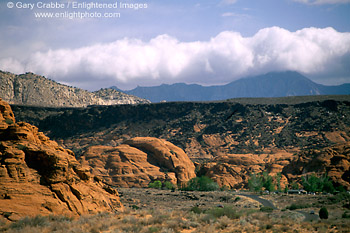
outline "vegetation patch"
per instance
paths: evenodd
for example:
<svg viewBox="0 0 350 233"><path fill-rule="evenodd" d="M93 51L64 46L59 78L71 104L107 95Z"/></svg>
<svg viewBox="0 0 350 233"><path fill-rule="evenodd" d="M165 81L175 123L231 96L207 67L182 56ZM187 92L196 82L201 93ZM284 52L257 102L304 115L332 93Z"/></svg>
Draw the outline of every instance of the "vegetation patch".
<svg viewBox="0 0 350 233"><path fill-rule="evenodd" d="M200 176L202 177L197 177L193 178L188 182L186 186L181 188L181 190L186 191L214 191L219 190L219 185L208 177L206 176Z"/></svg>
<svg viewBox="0 0 350 233"><path fill-rule="evenodd" d="M175 187L172 183L168 181L162 182L158 180L155 181L150 183L149 183L148 187L150 188L159 189L163 189L174 190L175 188Z"/></svg>
<svg viewBox="0 0 350 233"><path fill-rule="evenodd" d="M292 210L301 209L308 208L312 206L313 205L307 204L296 204L295 203L291 204L292 205L286 207L286 209Z"/></svg>
<svg viewBox="0 0 350 233"><path fill-rule="evenodd" d="M328 219L328 215L329 215L328 211L326 207L322 207L319 212L319 217L322 219Z"/></svg>
<svg viewBox="0 0 350 233"><path fill-rule="evenodd" d="M260 211L263 212L273 212L274 209L272 207L264 206L260 208Z"/></svg>

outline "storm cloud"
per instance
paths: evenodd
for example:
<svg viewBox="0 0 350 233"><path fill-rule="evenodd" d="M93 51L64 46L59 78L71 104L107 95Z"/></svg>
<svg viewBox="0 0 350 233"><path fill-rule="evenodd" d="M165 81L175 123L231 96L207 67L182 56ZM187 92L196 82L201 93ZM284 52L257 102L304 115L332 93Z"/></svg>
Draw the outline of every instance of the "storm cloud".
<svg viewBox="0 0 350 233"><path fill-rule="evenodd" d="M57 49L34 53L21 60L8 57L0 60L0 69L16 73L21 73L29 71L66 83L73 83L78 86L88 89L97 89L96 83L102 80L109 84L114 84L124 88L132 88L138 85L154 85L164 83L186 82L208 85L227 83L241 77L274 71L289 70L298 71L308 75L317 75L330 77L349 78L350 38L350 33L338 32L332 28L306 28L294 32L278 27L272 27L259 30L254 36L244 38L239 32L225 31L206 41L182 42L170 35L160 35L148 41L144 41L133 38L126 38L109 43L104 43L73 49Z"/></svg>

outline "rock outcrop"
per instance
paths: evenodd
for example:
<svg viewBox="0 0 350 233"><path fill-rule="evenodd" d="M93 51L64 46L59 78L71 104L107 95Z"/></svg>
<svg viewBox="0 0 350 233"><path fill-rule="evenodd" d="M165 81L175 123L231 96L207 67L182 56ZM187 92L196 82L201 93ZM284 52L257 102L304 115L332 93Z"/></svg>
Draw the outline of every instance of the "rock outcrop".
<svg viewBox="0 0 350 233"><path fill-rule="evenodd" d="M40 215L56 214L77 215L107 211L122 210L123 207L119 200L118 192L100 182L95 181L89 172L83 169L74 156L73 152L62 148L55 142L50 140L34 126L23 122L16 123L15 118L9 105L4 101L0 99L0 216L12 221L28 215Z"/></svg>
<svg viewBox="0 0 350 233"><path fill-rule="evenodd" d="M201 175L205 175L209 177L219 184L219 186L237 189L246 188L249 178L252 173L258 174L266 171L270 176L275 177L278 173L282 173L283 167L296 157L292 153L284 151L277 152L273 155L267 154L237 154L223 155L216 158L211 162L201 165L198 173ZM281 174L281 187L284 188L288 181L284 174Z"/></svg>
<svg viewBox="0 0 350 233"><path fill-rule="evenodd" d="M48 79L42 76L36 75L32 73L17 75L7 72L0 71L0 96L5 101L11 104L28 105L46 107L85 107L89 105L104 105L127 104L133 104L150 103L150 101L120 92L113 89L102 89L95 92L91 92L77 88L67 86Z"/></svg>
<svg viewBox="0 0 350 233"><path fill-rule="evenodd" d="M195 176L195 166L182 149L176 146L171 143L161 139L146 137L138 137L126 141L122 144L116 147L108 146L92 146L88 148L86 152L82 155L81 160L83 166L90 166L92 175L99 177L107 183L120 187L147 187L149 183L155 180L168 181L178 185L182 185Z"/></svg>
<svg viewBox="0 0 350 233"><path fill-rule="evenodd" d="M258 174L264 172L274 178L279 172L281 176L280 184L282 189L287 185L293 182L301 183L302 177L313 174L320 176L327 174L336 186L340 185L350 190L350 142L316 150L303 151L293 154L294 153L281 152L273 154L239 154L218 156L211 162L201 165L198 174L205 175L211 178L218 183L221 187L225 186L231 188L239 189L247 187L248 181L252 173Z"/></svg>
<svg viewBox="0 0 350 233"><path fill-rule="evenodd" d="M313 174L320 175L327 174L332 180L336 185L340 185L350 189L350 143L348 142L346 143L337 145L321 149L322 150L313 150L306 152L300 153L297 159L293 161L289 164L283 168L283 172L289 179L300 180L302 176Z"/></svg>

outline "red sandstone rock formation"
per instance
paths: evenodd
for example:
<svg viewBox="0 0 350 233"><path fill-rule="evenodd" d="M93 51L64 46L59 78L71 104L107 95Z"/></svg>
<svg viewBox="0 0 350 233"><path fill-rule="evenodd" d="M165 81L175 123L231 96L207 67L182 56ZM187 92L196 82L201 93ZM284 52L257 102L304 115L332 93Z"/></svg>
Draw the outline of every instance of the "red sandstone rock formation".
<svg viewBox="0 0 350 233"><path fill-rule="evenodd" d="M289 164L289 160L292 160L294 158L292 154L287 152L277 152L273 155L269 154L235 154L223 155L218 157L213 160L213 162L202 165L199 172L201 175L205 175L211 178L216 182L222 187L225 187L237 189L247 188L248 180L252 173L258 174L265 171L272 177L276 177L277 173L281 173L285 164ZM288 183L287 178L282 174L280 184L283 189Z"/></svg>
<svg viewBox="0 0 350 233"><path fill-rule="evenodd" d="M157 180L169 181L178 185L182 185L195 176L195 167L184 151L171 143L161 139L146 137L139 137L128 140L123 144L116 147L106 146L93 146L88 148L81 158L82 165L91 166L91 173L101 178L106 182L113 185L121 187L147 187L150 182Z"/></svg>
<svg viewBox="0 0 350 233"><path fill-rule="evenodd" d="M101 183L95 181L87 170L84 170L75 158L73 152L62 148L55 142L50 140L34 126L23 122L16 123L10 106L5 102L0 99L0 216L12 220L17 220L22 217L29 215L65 214L70 215L77 215L105 211L122 210L123 207L119 200L118 193L110 188Z"/></svg>
<svg viewBox="0 0 350 233"><path fill-rule="evenodd" d="M327 174L332 180L336 185L341 185L350 190L350 143L348 142L346 143L337 145L321 149L322 150L314 150L306 152L300 153L297 159L293 161L288 165L283 168L283 171L289 179L296 179L300 180L301 177L310 174L315 173L319 175Z"/></svg>

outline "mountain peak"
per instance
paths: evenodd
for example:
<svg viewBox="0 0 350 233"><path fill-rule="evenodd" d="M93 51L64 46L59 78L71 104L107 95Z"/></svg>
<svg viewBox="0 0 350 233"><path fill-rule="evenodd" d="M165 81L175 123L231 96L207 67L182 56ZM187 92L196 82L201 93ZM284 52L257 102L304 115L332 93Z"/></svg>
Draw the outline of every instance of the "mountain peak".
<svg viewBox="0 0 350 233"><path fill-rule="evenodd" d="M203 86L195 84L188 84L178 83L170 85L164 85L152 87L147 87L137 88L124 92L127 93L151 100L153 102L159 102L164 100L169 101L212 101L221 100L244 97L274 97L295 96L318 95L328 95L326 94L339 95L350 94L350 84L346 84L339 86L325 86L314 82L303 75L295 71L283 71L279 72L270 72L265 74L243 78L232 82L228 84L219 86Z"/></svg>

